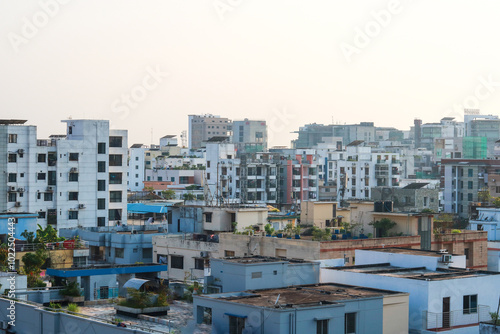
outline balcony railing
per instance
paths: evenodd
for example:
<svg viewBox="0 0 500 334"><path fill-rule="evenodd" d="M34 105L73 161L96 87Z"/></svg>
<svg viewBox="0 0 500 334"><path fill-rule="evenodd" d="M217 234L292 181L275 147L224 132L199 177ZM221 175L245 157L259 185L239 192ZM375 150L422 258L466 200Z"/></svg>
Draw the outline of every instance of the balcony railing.
<svg viewBox="0 0 500 334"><path fill-rule="evenodd" d="M490 310L489 306L480 305L476 308L472 309L449 311L451 312L437 313L423 311L423 327L425 330L438 332L448 328L463 327L465 326L478 324L479 322L491 320L489 312Z"/></svg>
<svg viewBox="0 0 500 334"><path fill-rule="evenodd" d="M74 242L63 241L50 243L46 243L44 247L48 250L67 249L88 249L89 245L88 241L80 240ZM36 250L42 248L44 244L40 243L28 243L22 244L20 243L15 245L16 251L24 252L25 251L29 251L31 252Z"/></svg>

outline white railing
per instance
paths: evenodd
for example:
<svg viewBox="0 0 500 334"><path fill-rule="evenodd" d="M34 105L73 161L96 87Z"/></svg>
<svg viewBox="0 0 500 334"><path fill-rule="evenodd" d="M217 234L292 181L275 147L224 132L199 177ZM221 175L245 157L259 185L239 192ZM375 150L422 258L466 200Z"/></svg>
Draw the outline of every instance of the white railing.
<svg viewBox="0 0 500 334"><path fill-rule="evenodd" d="M438 313L423 311L423 329L437 331L446 328L451 328L476 324L483 321L487 321L491 319L489 312L490 310L489 306L479 305L477 308L464 310L456 310L442 313Z"/></svg>

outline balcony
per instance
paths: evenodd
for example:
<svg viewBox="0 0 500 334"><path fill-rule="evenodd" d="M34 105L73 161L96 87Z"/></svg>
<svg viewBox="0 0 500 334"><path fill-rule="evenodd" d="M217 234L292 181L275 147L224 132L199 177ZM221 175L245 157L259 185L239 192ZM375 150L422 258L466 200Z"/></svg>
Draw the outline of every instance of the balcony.
<svg viewBox="0 0 500 334"><path fill-rule="evenodd" d="M299 175L295 175L295 173L292 177L292 180L300 180L301 178L301 176Z"/></svg>
<svg viewBox="0 0 500 334"><path fill-rule="evenodd" d="M475 309L458 310L441 313L436 313L423 311L423 328L429 331L438 332L450 329L478 325L479 322L491 320L489 312L490 310L489 306L480 305Z"/></svg>

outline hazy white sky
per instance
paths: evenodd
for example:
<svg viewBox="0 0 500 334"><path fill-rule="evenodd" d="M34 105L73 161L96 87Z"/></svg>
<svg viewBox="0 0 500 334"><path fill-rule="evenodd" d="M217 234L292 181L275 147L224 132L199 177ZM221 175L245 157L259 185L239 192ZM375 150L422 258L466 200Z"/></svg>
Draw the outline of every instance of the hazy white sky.
<svg viewBox="0 0 500 334"><path fill-rule="evenodd" d="M217 113L233 119L251 118L266 119L270 125L271 145L288 145L295 136L290 132L307 123L354 123L371 120L378 126L391 126L408 129L416 116L426 122L434 122L445 116L457 116L463 102L471 107L479 106L484 114L498 114L500 110L500 47L498 42L500 2L496 1L424 0L378 1L286 0L84 0L0 0L0 118L21 118L38 127L39 138L65 131L61 120L69 117L110 119L114 128L129 129L129 143L151 143L151 130L155 144L161 136L187 130L187 114Z"/></svg>

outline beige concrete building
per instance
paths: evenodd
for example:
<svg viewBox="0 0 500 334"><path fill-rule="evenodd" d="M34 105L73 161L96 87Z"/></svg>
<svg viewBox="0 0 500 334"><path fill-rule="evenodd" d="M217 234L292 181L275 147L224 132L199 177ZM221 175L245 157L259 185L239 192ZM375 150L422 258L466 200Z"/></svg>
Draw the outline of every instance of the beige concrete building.
<svg viewBox="0 0 500 334"><path fill-rule="evenodd" d="M229 232L234 231L234 226L237 231L242 231L247 227L254 226L258 226L260 231L264 230L264 226L267 224L268 212L267 207L236 207L232 208L216 207L203 207L203 230L211 232Z"/></svg>
<svg viewBox="0 0 500 334"><path fill-rule="evenodd" d="M337 204L338 203L334 202L306 201L301 201L301 224L308 225L313 225L319 228L323 228L336 226L335 221L337 217L337 211L336 213Z"/></svg>

